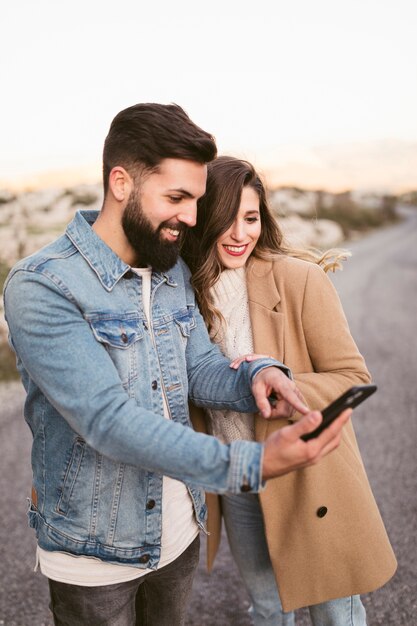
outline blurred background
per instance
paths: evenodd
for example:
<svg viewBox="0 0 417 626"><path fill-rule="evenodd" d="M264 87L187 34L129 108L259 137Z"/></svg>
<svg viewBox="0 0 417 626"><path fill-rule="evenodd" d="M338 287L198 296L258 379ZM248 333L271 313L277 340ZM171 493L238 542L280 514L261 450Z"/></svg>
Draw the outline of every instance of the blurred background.
<svg viewBox="0 0 417 626"><path fill-rule="evenodd" d="M101 208L101 149L112 119L119 110L142 101L180 104L195 122L215 136L220 154L230 154L251 160L267 182L271 205L290 242L324 248L340 244L353 249L352 267L336 281L355 336L375 375L386 378L385 396L381 393L378 411L398 410L390 381L395 370L404 423L410 430L398 443L394 457L409 466L391 465L392 482L386 482L381 468L393 452L374 445L374 425L359 433L370 471L371 481L385 507L385 516L404 566L385 596L374 605L370 624L417 624L415 597L410 592L416 572L408 542L416 522L415 478L400 490L398 485L404 475L415 477L415 420L410 419L409 406L415 414L416 350L411 350L417 300L417 67L416 0L257 0L168 1L108 0L22 0L2 6L2 34L0 40L1 113L0 120L0 293L11 265L61 234L78 208ZM3 565L16 575L4 592L7 610L0 605L0 624L40 626L48 622L40 607L47 611L47 594L43 579L30 573L33 536L27 531L22 501L6 482L7 511L19 511L3 532L22 548L19 571L13 552ZM7 341L6 325L0 305L0 431L4 440L3 463L11 476L28 456L21 483L30 482L28 429L20 431L23 396ZM202 569L193 600L192 625L247 624L247 600L226 551L221 558L220 575L208 580ZM205 603L210 592L221 599L215 619ZM393 445L392 433L387 423L384 441ZM382 300L388 285L397 290ZM378 333L367 326L379 319ZM392 601L397 608L393 615L387 608ZM301 614L296 624L309 623ZM378 318L369 308L378 305ZM392 352L386 349L395 335ZM229 585L222 584L227 569Z"/></svg>
<svg viewBox="0 0 417 626"><path fill-rule="evenodd" d="M145 2L138 0L120 0L117 4L101 0L63 2L22 0L3 6L0 46L0 73L3 84L0 123L0 289L9 268L19 259L57 236L79 207L101 207L100 163L103 140L116 112L139 101L175 102L183 106L193 120L216 137L220 153L237 155L253 162L263 175L271 192L271 202L288 237L304 244L326 247L398 217L397 206L417 204L417 41L415 35L417 6L413 0L328 0L284 2L280 0L238 0L199 2L189 0ZM4 321L0 325L0 378L14 375L4 342L5 330Z"/></svg>

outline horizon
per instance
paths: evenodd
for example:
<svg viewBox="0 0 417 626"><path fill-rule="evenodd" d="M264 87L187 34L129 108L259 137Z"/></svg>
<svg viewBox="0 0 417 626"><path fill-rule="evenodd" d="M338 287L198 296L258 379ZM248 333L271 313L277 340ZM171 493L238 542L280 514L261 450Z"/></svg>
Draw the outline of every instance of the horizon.
<svg viewBox="0 0 417 626"><path fill-rule="evenodd" d="M395 192L417 188L417 39L414 32L417 19L417 5L414 0L398 0L395 4L382 0L346 0L336 3L331 0L296 0L292 3L261 0L255 11L250 0L213 0L201 16L201 8L191 0L140 5L134 0L121 0L116 7L107 2L74 0L69 4L58 4L52 0L24 0L4 6L4 30L0 43L0 69L5 87L1 105L0 128L0 186L36 185L50 173L80 172L80 178L100 169L98 162L110 123L117 112L137 102L178 102L195 122L216 136L219 152L247 159L273 179L274 184L333 189L355 188L380 188Z"/></svg>
<svg viewBox="0 0 417 626"><path fill-rule="evenodd" d="M324 167L307 161L289 162L275 165L270 164L265 160L262 165L257 164L251 159L266 185L270 190L287 187L299 188L308 191L316 191L320 190L335 194L350 191L359 191L382 194L401 195L412 192L417 190L417 156L416 157L415 170L416 174L409 177L408 182L404 182L404 175L401 183L395 180L395 175L388 171L382 172L378 169L376 178L368 175L367 183L364 177L357 177L347 170L332 172ZM87 164L82 167L69 167L65 169L52 169L24 174L8 179L0 178L0 190L18 194L39 191L58 187L69 188L85 184L97 185L102 183L101 164ZM246 154L237 154L238 158L251 160Z"/></svg>

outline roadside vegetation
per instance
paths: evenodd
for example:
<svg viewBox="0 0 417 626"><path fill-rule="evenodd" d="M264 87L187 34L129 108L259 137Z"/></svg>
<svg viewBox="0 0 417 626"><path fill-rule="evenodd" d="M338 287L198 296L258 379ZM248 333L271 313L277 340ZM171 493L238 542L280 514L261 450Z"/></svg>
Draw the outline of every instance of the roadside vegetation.
<svg viewBox="0 0 417 626"><path fill-rule="evenodd" d="M81 185L70 189L46 191L38 194L25 194L20 198L5 190L0 190L0 295L10 267L20 258L40 247L64 230L65 226L77 208L99 208L102 194L101 185ZM296 187L282 187L271 191L270 198L272 208L278 220L285 216L296 215L311 223L322 219L334 221L340 225L345 239L352 239L368 231L394 222L400 219L396 206L417 207L417 191L411 191L400 196L383 195L363 196L350 192L336 194L323 191L309 191ZM8 345L5 324L1 322L2 308L0 303L0 382L18 378L14 354Z"/></svg>
<svg viewBox="0 0 417 626"><path fill-rule="evenodd" d="M0 342L0 382L5 382L18 379L19 375L16 368L16 361L15 356L13 352L10 348L7 342Z"/></svg>
<svg viewBox="0 0 417 626"><path fill-rule="evenodd" d="M0 332L0 382L3 382L18 379L19 376L16 367L15 355L8 345L7 338ZM3 286L9 270L8 266L4 262L0 261L0 293L3 293Z"/></svg>
<svg viewBox="0 0 417 626"><path fill-rule="evenodd" d="M356 235L398 221L400 218L396 208L401 205L410 204L416 200L416 193L400 196L350 191L339 193L332 193L321 190L307 190L296 187L281 187L271 191L270 196L271 205L278 219L282 217L287 217L295 214L310 222L323 219L335 222L342 228L344 239L350 239Z"/></svg>
<svg viewBox="0 0 417 626"><path fill-rule="evenodd" d="M329 219L337 222L341 226L345 238L349 238L356 233L363 233L372 229L380 227L387 224L396 222L400 219L396 211L397 200L396 196L383 196L381 200L381 206L377 209L365 207L351 199L348 195L342 194L335 196L334 202L331 207L322 206L318 202L316 213L317 219Z"/></svg>

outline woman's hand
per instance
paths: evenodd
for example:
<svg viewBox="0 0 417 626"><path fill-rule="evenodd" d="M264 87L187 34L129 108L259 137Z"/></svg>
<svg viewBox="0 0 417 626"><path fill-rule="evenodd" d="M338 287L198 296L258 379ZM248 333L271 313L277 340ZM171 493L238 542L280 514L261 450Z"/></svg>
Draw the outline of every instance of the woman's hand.
<svg viewBox="0 0 417 626"><path fill-rule="evenodd" d="M244 362L249 362L262 358L274 358L273 356L264 354L245 354L247 355L242 355L232 360L230 364L228 365L233 369L238 369L240 365Z"/></svg>
<svg viewBox="0 0 417 626"><path fill-rule="evenodd" d="M303 415L309 412L308 408L301 393L297 388L295 382L288 377L279 367L273 366L269 366L257 372L252 380L252 384L251 389L258 409L262 417L268 419L287 418L291 418L297 410Z"/></svg>
<svg viewBox="0 0 417 626"><path fill-rule="evenodd" d="M309 411L304 398L294 382L289 379L282 371L274 367L264 369L263 372L268 377L272 376L267 387L268 391L267 398L264 397L265 391L264 387L259 390L259 385L252 385L252 391L257 403L258 408L262 416L266 418L277 418L284 417L291 418L297 410L303 414ZM244 362L250 362L262 358L267 358L274 359L274 356L263 354L246 354L233 359L228 366L236 370ZM275 369L275 372L267 372L268 369ZM259 379L264 378L258 374Z"/></svg>

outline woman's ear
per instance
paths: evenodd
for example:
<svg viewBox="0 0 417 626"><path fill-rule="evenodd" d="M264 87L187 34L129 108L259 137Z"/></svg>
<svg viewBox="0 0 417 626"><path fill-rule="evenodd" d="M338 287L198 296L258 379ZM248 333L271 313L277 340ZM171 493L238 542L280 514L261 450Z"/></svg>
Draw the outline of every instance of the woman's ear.
<svg viewBox="0 0 417 626"><path fill-rule="evenodd" d="M133 183L132 179L128 173L123 167L119 166L115 166L110 172L109 177L109 189L113 196L115 200L121 203L125 202L128 198L133 187Z"/></svg>

